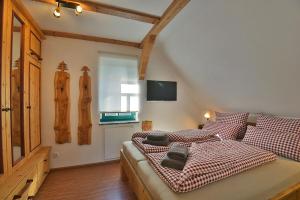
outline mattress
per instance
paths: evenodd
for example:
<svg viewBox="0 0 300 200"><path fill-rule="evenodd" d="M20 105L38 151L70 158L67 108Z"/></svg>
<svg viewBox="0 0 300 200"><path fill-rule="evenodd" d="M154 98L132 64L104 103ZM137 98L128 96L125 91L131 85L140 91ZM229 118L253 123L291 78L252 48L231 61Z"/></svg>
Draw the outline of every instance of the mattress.
<svg viewBox="0 0 300 200"><path fill-rule="evenodd" d="M194 199L203 200L211 199L218 200L262 200L269 199L290 186L294 185L300 181L300 163L295 161L290 160L279 157L276 161L270 163L244 172L205 186L199 189L186 193L175 193L162 181L149 164L148 161L144 160L137 162L136 170L138 175L139 176L149 192L155 200L196 200Z"/></svg>
<svg viewBox="0 0 300 200"><path fill-rule="evenodd" d="M137 165L139 161L143 161L147 159L146 158L135 146L131 141L127 141L123 143L123 152L135 170L137 166Z"/></svg>

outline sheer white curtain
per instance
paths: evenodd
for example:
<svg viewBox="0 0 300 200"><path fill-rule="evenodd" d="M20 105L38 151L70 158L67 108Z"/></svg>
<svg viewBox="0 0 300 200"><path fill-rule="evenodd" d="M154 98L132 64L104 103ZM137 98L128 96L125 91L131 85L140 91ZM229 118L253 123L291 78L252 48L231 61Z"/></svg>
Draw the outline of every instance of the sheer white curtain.
<svg viewBox="0 0 300 200"><path fill-rule="evenodd" d="M100 79L99 88L99 93L100 97L98 102L100 112L114 112L139 111L139 95L138 72L138 58L135 56L128 56L115 54L105 53L100 53L99 60L99 81Z"/></svg>

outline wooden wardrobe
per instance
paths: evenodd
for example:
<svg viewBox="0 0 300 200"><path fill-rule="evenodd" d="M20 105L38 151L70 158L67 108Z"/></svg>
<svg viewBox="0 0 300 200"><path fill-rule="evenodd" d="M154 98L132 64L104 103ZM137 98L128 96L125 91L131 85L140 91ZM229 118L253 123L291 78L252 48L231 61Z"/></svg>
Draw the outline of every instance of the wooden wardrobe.
<svg viewBox="0 0 300 200"><path fill-rule="evenodd" d="M1 124L0 141L0 199L32 199L36 194L40 186L43 182L49 170L49 155L50 147L41 147L41 72L42 68L41 63L41 43L44 38L44 35L23 5L21 0L7 0L1 2L1 43L2 45L0 50L1 62L0 78L1 82L1 111L0 120Z"/></svg>

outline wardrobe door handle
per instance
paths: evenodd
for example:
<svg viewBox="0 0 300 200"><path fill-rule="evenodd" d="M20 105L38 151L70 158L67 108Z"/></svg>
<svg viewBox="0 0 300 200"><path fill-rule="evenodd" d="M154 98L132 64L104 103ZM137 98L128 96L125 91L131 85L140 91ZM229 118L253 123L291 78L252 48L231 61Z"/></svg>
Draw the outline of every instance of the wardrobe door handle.
<svg viewBox="0 0 300 200"><path fill-rule="evenodd" d="M30 109L31 109L31 106L28 106L25 108Z"/></svg>
<svg viewBox="0 0 300 200"><path fill-rule="evenodd" d="M40 57L42 56L40 56L38 54L31 50L30 54L36 56L39 61L40 61L44 60Z"/></svg>

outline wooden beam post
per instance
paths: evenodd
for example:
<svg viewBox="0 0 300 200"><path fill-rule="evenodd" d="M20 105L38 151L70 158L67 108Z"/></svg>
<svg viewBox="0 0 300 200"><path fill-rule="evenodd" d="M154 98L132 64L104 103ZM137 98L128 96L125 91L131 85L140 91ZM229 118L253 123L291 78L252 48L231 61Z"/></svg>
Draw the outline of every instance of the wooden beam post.
<svg viewBox="0 0 300 200"><path fill-rule="evenodd" d="M115 6L109 5L107 4L82 0L63 0L67 2L72 2L80 4L84 11L98 12L99 13L111 15L139 21L147 23L155 24L159 22L160 21L160 17L155 15L150 14L134 10ZM54 0L31 0L33 1L51 4L56 6L56 1Z"/></svg>
<svg viewBox="0 0 300 200"><path fill-rule="evenodd" d="M142 42L141 44L142 52L140 60L139 71L139 76L140 80L144 80L150 56L155 40L157 36L163 29L185 6L190 0L173 0L173 2L172 3L164 13L159 22L155 25L153 27L145 37Z"/></svg>
<svg viewBox="0 0 300 200"><path fill-rule="evenodd" d="M147 68L149 61L150 56L156 39L156 36L154 35L149 35L146 39L142 49L142 51L139 64L139 78L140 80L144 80Z"/></svg>
<svg viewBox="0 0 300 200"><path fill-rule="evenodd" d="M112 39L100 37L94 36L84 35L72 33L63 32L47 30L43 30L43 33L48 36L62 37L67 38L77 39L90 41L106 43L117 45L127 46L131 47L140 48L140 43L131 42L127 41Z"/></svg>

